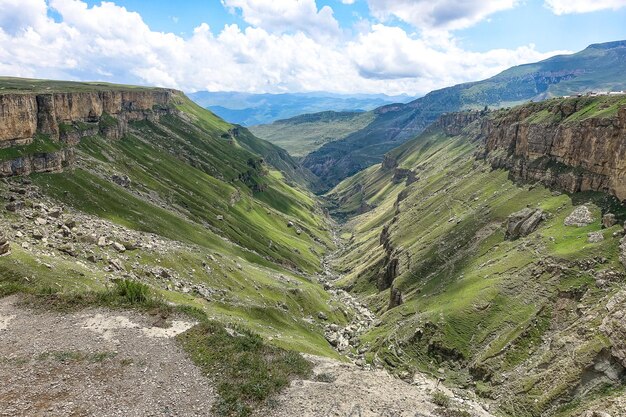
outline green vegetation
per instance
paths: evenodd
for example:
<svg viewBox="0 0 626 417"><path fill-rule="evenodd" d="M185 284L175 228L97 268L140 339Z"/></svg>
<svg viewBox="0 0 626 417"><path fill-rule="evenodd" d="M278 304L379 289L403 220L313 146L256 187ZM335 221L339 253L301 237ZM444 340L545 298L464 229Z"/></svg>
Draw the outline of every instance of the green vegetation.
<svg viewBox="0 0 626 417"><path fill-rule="evenodd" d="M398 169L413 170L417 182L393 181L395 169L376 165L344 181L328 194L332 211L348 219L342 232L347 238L347 248L333 264L346 275L339 284L357 293L380 315L382 323L360 338L373 347L367 357L399 370L419 370L434 374L442 368L448 384L466 386L476 382L485 396L499 396L500 411L505 415L536 416L550 413L556 403L570 400L571 391L607 344L597 328L579 323L576 308L584 305L588 315L604 315L602 306L617 288L604 291L598 288L593 277L597 271L608 269L623 270L618 255L619 238L611 236L620 226L604 231L605 241L588 244L587 233L601 230L601 215L609 211L623 219L625 210L612 199L592 193L572 195L554 193L539 185L513 183L505 170L492 171L484 162L476 160L475 125L458 136L448 136L437 130L432 130L390 152L387 157L396 161ZM508 215L526 207L540 207L547 215L537 231L527 237L513 241L505 240L504 227ZM380 280L389 261L389 252L399 261L393 287L401 291L404 304L388 310L390 291L380 289ZM578 204L587 204L595 220L588 227L564 227L564 220ZM565 356L546 349L546 340L573 344L574 354ZM569 336L583 327L588 335L572 342ZM593 273L578 264L588 260L596 265ZM380 241L383 228L387 229L386 252ZM523 375L519 378L506 378L508 374ZM593 260L605 258L602 264Z"/></svg>
<svg viewBox="0 0 626 417"><path fill-rule="evenodd" d="M128 85L124 85L99 82L84 82L64 81L20 78L12 77L0 77L0 94L13 93L42 93L65 92L90 92L97 91L144 90L148 91L157 90L157 88Z"/></svg>
<svg viewBox="0 0 626 417"><path fill-rule="evenodd" d="M433 91L423 97L409 103L383 107L373 111L375 118L364 127L339 140L327 143L307 156L303 164L321 178L323 189L328 190L346 178L381 161L385 153L413 138L436 120L441 114L470 109L505 108L530 101L594 91L617 91L626 90L626 82L624 78L626 49L623 41L592 45L576 54L556 56L537 63L513 67L493 77L481 81L462 84ZM606 107L606 115L614 111L616 107Z"/></svg>
<svg viewBox="0 0 626 417"><path fill-rule="evenodd" d="M50 153L64 149L64 145L59 142L52 141L48 135L40 134L36 134L31 143L24 145L0 149L0 161L6 161L26 156Z"/></svg>
<svg viewBox="0 0 626 417"><path fill-rule="evenodd" d="M312 365L298 354L264 344L261 338L245 329L237 327L227 328L215 322L205 322L180 335L179 340L194 361L207 375L215 381L219 398L213 409L218 415L229 416L248 416L255 407L263 403L270 397L286 387L291 379L297 377L304 378L311 374Z"/></svg>
<svg viewBox="0 0 626 417"><path fill-rule="evenodd" d="M322 146L326 143L343 139L350 134L366 127L375 117L373 112L358 113L350 112L327 112L301 115L288 119L276 121L270 124L253 126L249 128L253 134L285 149L294 157L303 157Z"/></svg>
<svg viewBox="0 0 626 417"><path fill-rule="evenodd" d="M439 390L436 390L432 395L432 399L433 403L439 406L444 407L446 408L450 406L451 402L450 397L443 392Z"/></svg>

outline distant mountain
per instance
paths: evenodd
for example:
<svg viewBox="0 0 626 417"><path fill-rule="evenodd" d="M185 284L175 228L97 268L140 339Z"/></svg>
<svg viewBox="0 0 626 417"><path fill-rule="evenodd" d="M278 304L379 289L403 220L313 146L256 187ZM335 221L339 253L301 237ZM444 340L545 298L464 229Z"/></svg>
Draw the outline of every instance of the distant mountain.
<svg viewBox="0 0 626 417"><path fill-rule="evenodd" d="M405 103L415 98L406 95L396 96L362 94L346 95L324 92L272 94L255 94L236 92L215 92L201 91L189 94L190 98L200 105L210 110L227 121L245 126L271 123L280 119L285 119L302 114L326 111L353 111L364 112L391 103Z"/></svg>
<svg viewBox="0 0 626 417"><path fill-rule="evenodd" d="M580 52L569 55L559 55L540 62L513 67L491 78L481 81L462 84L434 91L423 97L406 104L396 104L383 106L372 111L372 122L342 139L327 143L306 157L302 164L321 178L328 189L341 180L365 168L381 161L385 153L419 134L443 113L467 109L489 107L507 107L531 100L540 100L552 97L594 91L614 91L626 89L626 40L592 45Z"/></svg>

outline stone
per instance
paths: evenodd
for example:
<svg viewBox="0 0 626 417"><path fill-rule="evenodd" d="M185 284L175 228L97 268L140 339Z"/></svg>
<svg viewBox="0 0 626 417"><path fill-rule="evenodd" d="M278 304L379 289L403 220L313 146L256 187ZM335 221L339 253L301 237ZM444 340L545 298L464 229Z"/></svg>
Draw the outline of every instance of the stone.
<svg viewBox="0 0 626 417"><path fill-rule="evenodd" d="M224 219L223 215L217 215L216 218L217 220L221 221L225 220Z"/></svg>
<svg viewBox="0 0 626 417"><path fill-rule="evenodd" d="M328 320L328 319L327 315L323 312L320 311L318 314L318 318L322 320Z"/></svg>
<svg viewBox="0 0 626 417"><path fill-rule="evenodd" d="M298 228L297 230L296 228L296 233L297 235L301 235L302 231L302 230Z"/></svg>
<svg viewBox="0 0 626 417"><path fill-rule="evenodd" d="M294 225L295 224L291 221L290 220L287 224L288 227L293 227Z"/></svg>
<svg viewBox="0 0 626 417"><path fill-rule="evenodd" d="M64 225L70 229L74 229L72 228L76 227L76 221L72 219L69 219L65 221Z"/></svg>
<svg viewBox="0 0 626 417"><path fill-rule="evenodd" d="M61 216L62 212L62 210L61 209L57 207L58 208L54 208L48 212L48 215L53 218L58 218Z"/></svg>
<svg viewBox="0 0 626 417"><path fill-rule="evenodd" d="M110 260L109 261L109 265L115 270L120 271L124 271L124 268L122 262L118 259L112 259Z"/></svg>
<svg viewBox="0 0 626 417"><path fill-rule="evenodd" d="M119 175L116 174L112 175L111 180L118 185L127 188L131 185L131 180L128 176L124 175Z"/></svg>
<svg viewBox="0 0 626 417"><path fill-rule="evenodd" d="M108 245L109 244L106 238L107 237L102 236L98 238L97 244L99 247L103 247Z"/></svg>
<svg viewBox="0 0 626 417"><path fill-rule="evenodd" d="M4 234L0 232L0 256L6 255L10 254L10 245Z"/></svg>
<svg viewBox="0 0 626 417"><path fill-rule="evenodd" d="M113 248L117 251L121 253L126 251L126 247L122 244L118 242L113 242L112 245Z"/></svg>
<svg viewBox="0 0 626 417"><path fill-rule="evenodd" d="M612 227L613 226L617 223L616 217L613 213L608 213L604 215L602 219L602 223L603 227L608 228Z"/></svg>
<svg viewBox="0 0 626 417"><path fill-rule="evenodd" d="M591 243L596 243L600 242L604 240L604 236L603 236L602 232L592 232L588 233L588 242Z"/></svg>
<svg viewBox="0 0 626 417"><path fill-rule="evenodd" d="M510 215L507 220L506 238L510 240L514 240L528 235L536 230L539 224L545 218L543 211L539 209L525 208Z"/></svg>
<svg viewBox="0 0 626 417"><path fill-rule="evenodd" d="M9 202L6 206L6 210L11 212L15 212L24 208L25 207L25 203L24 202L19 200Z"/></svg>
<svg viewBox="0 0 626 417"><path fill-rule="evenodd" d="M587 206L582 205L575 208L569 216L567 216L563 224L567 226L572 226L583 227L593 223L594 219L591 212Z"/></svg>
<svg viewBox="0 0 626 417"><path fill-rule="evenodd" d="M403 303L402 295L400 290L396 288L391 288L390 295L390 300L388 308L389 309L395 308Z"/></svg>
<svg viewBox="0 0 626 417"><path fill-rule="evenodd" d="M35 224L38 225L42 226L47 224L47 220L43 218L39 217L35 219Z"/></svg>
<svg viewBox="0 0 626 417"><path fill-rule="evenodd" d="M45 237L45 234L39 229L35 229L34 231L33 229L32 235L34 239L41 240Z"/></svg>

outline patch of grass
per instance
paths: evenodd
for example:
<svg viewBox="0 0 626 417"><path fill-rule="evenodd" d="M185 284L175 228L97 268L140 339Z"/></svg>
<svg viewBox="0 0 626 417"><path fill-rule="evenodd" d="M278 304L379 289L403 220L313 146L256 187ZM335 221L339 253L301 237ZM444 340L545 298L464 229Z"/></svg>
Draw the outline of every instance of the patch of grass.
<svg viewBox="0 0 626 417"><path fill-rule="evenodd" d="M215 381L219 397L214 406L214 412L222 416L249 416L254 408L262 404L282 389L287 386L290 380L297 377L306 377L311 374L312 365L297 353L264 344L259 336L243 328L237 327L227 329L222 324L213 321L200 324L178 336L178 338L195 363L211 378Z"/></svg>
<svg viewBox="0 0 626 417"><path fill-rule="evenodd" d="M439 390L436 390L432 395L432 402L438 406L446 408L450 406L451 402L451 401L450 397L443 392Z"/></svg>
<svg viewBox="0 0 626 417"><path fill-rule="evenodd" d="M118 280L114 282L114 292L125 301L131 304L137 304L146 303L151 297L149 286L140 282L129 280Z"/></svg>
<svg viewBox="0 0 626 417"><path fill-rule="evenodd" d="M52 351L48 352L45 352L37 356L37 360L51 360L65 363L70 362L83 362L100 363L108 359L114 358L117 354L116 352L100 352L90 353L79 351Z"/></svg>
<svg viewBox="0 0 626 417"><path fill-rule="evenodd" d="M338 378L334 375L329 373L320 373L315 376L315 380L319 382L328 383L332 383Z"/></svg>
<svg viewBox="0 0 626 417"><path fill-rule="evenodd" d="M20 146L16 146L3 149L0 149L0 161L6 161L11 160L29 155L44 154L59 151L65 147L62 143L53 141L48 135L37 133L30 144Z"/></svg>

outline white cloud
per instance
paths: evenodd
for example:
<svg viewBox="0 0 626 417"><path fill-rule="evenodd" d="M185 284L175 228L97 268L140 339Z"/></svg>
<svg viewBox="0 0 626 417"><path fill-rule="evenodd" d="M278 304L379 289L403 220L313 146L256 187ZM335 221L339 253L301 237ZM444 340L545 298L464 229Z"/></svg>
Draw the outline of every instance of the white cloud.
<svg viewBox="0 0 626 417"><path fill-rule="evenodd" d="M483 20L493 13L513 8L518 4L520 0L368 0L368 5L373 16L384 22L391 18L395 18L410 24L419 29L442 30L446 31L467 28Z"/></svg>
<svg viewBox="0 0 626 417"><path fill-rule="evenodd" d="M354 39L347 41L338 36L332 43L300 30L284 31L257 26L241 28L237 25L228 25L217 32L206 24L198 25L189 37L152 31L139 15L109 2L91 8L79 0L49 0L49 4L61 18L58 22L49 17L45 0L0 0L0 74L16 76L82 80L92 80L165 86L192 91L196 90L266 92L305 91L374 92L422 94L434 89L461 82L488 77L511 65L538 60L549 55L540 53L531 46L508 50L495 50L482 53L468 52L457 46L451 36L436 38L419 38L399 28L379 24L371 26L364 21Z"/></svg>
<svg viewBox="0 0 626 417"><path fill-rule="evenodd" d="M300 31L316 37L336 36L340 33L339 24L334 18L332 8L324 5L318 12L316 0L221 0L224 5L233 11L237 9L241 10L243 19L251 25L273 32Z"/></svg>
<svg viewBox="0 0 626 417"><path fill-rule="evenodd" d="M585 13L609 9L617 10L618 9L626 6L626 0L546 0L545 5L557 15L581 13Z"/></svg>

